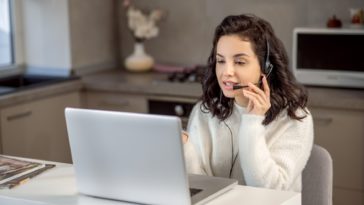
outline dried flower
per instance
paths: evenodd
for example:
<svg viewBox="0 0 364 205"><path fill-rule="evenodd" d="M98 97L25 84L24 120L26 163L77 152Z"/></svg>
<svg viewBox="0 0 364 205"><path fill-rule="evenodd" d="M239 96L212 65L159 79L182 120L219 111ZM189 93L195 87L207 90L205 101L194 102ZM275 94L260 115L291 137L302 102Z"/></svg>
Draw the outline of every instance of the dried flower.
<svg viewBox="0 0 364 205"><path fill-rule="evenodd" d="M124 0L124 6L127 10L126 15L127 13L128 25L128 26L137 42L141 42L148 39L155 37L159 34L159 29L156 24L158 21L162 19L163 14L162 10L156 9L148 13L146 13L136 8L132 5L131 6L130 0Z"/></svg>

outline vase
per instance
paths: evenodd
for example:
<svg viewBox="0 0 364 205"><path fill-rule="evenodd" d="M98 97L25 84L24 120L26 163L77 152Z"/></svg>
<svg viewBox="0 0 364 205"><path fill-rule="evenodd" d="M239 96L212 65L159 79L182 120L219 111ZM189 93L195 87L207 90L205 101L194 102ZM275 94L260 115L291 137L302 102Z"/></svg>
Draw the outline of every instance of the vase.
<svg viewBox="0 0 364 205"><path fill-rule="evenodd" d="M144 44L141 42L136 42L134 45L134 50L132 54L125 59L125 66L127 70L134 72L143 72L151 70L154 64L154 60L153 57L145 53Z"/></svg>

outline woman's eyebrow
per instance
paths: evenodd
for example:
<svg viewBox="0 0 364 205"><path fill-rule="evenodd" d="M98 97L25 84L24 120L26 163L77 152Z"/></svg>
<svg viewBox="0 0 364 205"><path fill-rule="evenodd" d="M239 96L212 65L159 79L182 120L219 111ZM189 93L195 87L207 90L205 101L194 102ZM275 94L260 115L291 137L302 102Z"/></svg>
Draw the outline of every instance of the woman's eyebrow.
<svg viewBox="0 0 364 205"><path fill-rule="evenodd" d="M224 58L224 56L218 53L216 55L220 57Z"/></svg>
<svg viewBox="0 0 364 205"><path fill-rule="evenodd" d="M249 58L249 55L245 53L237 53L239 54L236 54L232 57L236 58L237 57L248 56Z"/></svg>
<svg viewBox="0 0 364 205"><path fill-rule="evenodd" d="M232 56L235 58L237 57L248 56L249 58L249 55L245 53L238 53ZM216 55L220 57L224 58L224 56L218 53Z"/></svg>

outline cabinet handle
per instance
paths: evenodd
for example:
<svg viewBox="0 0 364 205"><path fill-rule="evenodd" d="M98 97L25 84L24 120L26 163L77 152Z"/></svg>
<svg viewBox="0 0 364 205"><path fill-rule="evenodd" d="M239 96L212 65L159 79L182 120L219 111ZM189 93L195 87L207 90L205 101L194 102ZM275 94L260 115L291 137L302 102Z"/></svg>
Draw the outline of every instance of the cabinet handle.
<svg viewBox="0 0 364 205"><path fill-rule="evenodd" d="M19 119L27 117L31 115L32 115L32 111L26 111L24 112L15 114L7 117L7 121L10 121Z"/></svg>
<svg viewBox="0 0 364 205"><path fill-rule="evenodd" d="M328 124L332 123L333 119L332 117L313 117L314 121L316 121L320 123L327 124Z"/></svg>

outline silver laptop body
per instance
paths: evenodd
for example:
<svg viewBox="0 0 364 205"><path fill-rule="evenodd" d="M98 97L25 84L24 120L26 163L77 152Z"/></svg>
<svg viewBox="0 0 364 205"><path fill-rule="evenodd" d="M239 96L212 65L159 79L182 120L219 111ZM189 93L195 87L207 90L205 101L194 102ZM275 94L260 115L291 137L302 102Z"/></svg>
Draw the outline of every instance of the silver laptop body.
<svg viewBox="0 0 364 205"><path fill-rule="evenodd" d="M78 189L80 193L92 196L146 204L172 204L176 205L201 204L230 189L236 184L237 180L196 175L188 176L186 172L181 137L181 123L179 117L118 112L70 108L66 108L65 112L67 128ZM198 193L190 197L189 185Z"/></svg>

